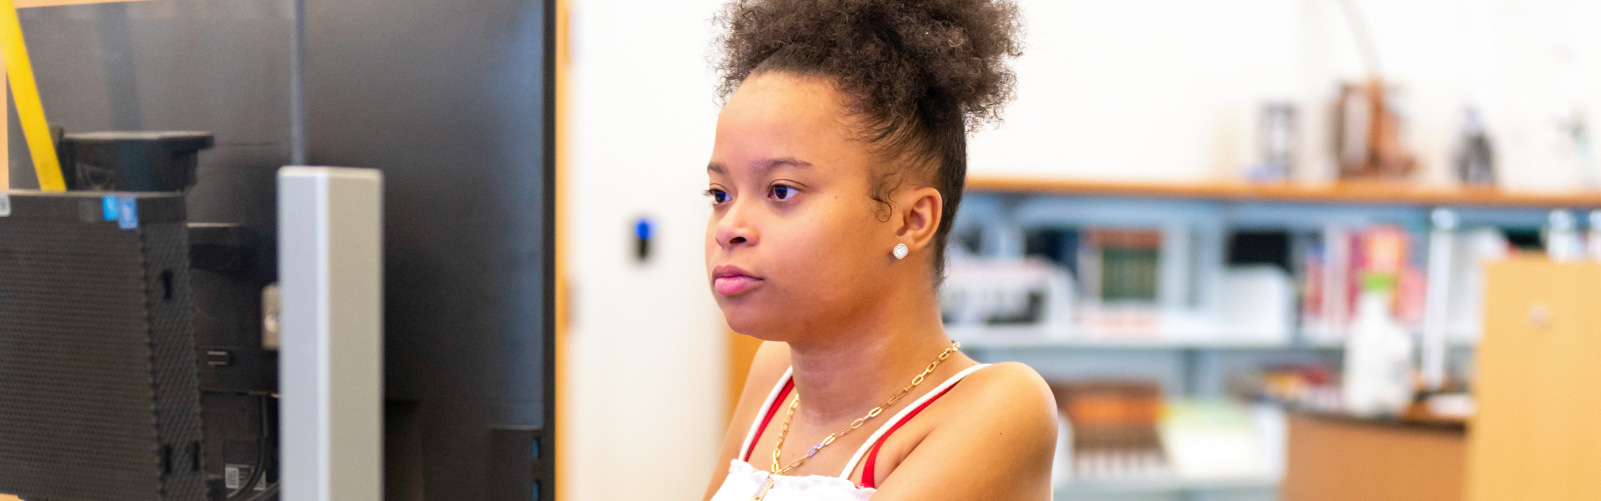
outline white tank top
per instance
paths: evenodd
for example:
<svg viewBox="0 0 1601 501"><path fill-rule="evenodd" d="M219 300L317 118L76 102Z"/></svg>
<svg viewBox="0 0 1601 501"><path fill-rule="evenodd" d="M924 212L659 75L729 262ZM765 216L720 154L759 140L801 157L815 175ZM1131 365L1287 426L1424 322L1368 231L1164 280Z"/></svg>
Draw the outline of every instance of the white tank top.
<svg viewBox="0 0 1601 501"><path fill-rule="evenodd" d="M771 477L774 482L763 501L865 501L877 490L873 487L856 485L848 479L871 449L876 454L875 446L900 423L907 420L966 376L989 365L980 364L955 374L899 412L877 429L851 458L837 477L818 475L799 476L771 475L768 471L756 468L748 462L755 439L776 412L776 404L781 404L792 386L792 369L786 371L762 405L735 459L731 460L728 476L710 501L750 501Z"/></svg>

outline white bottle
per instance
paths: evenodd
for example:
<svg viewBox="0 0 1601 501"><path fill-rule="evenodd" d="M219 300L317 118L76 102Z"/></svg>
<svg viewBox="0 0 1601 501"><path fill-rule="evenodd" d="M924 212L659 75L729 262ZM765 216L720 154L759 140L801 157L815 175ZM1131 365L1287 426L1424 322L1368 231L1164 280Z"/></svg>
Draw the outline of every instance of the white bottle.
<svg viewBox="0 0 1601 501"><path fill-rule="evenodd" d="M1559 262L1568 262L1582 260L1584 254L1583 243L1579 235L1576 219L1573 213L1565 210L1555 210L1550 213L1545 231L1545 244L1548 255L1551 260Z"/></svg>
<svg viewBox="0 0 1601 501"><path fill-rule="evenodd" d="M1413 398L1413 342L1410 334L1395 321L1391 314L1388 295L1382 292L1370 290L1362 293L1346 345L1343 373L1343 398L1346 411L1358 415L1399 415Z"/></svg>
<svg viewBox="0 0 1601 501"><path fill-rule="evenodd" d="M1591 211L1588 217L1589 225L1588 225L1586 249L1590 260L1601 262L1601 210Z"/></svg>

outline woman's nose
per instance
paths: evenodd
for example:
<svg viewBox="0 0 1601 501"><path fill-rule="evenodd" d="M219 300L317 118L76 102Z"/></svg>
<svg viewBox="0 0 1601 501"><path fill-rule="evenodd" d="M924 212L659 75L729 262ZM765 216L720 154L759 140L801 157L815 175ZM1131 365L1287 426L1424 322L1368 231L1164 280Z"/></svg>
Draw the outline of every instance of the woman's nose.
<svg viewBox="0 0 1601 501"><path fill-rule="evenodd" d="M745 245L751 245L756 242L757 232L747 216L747 212L743 210L736 204L727 211L716 225L715 237L719 245L726 250L731 250L735 247Z"/></svg>

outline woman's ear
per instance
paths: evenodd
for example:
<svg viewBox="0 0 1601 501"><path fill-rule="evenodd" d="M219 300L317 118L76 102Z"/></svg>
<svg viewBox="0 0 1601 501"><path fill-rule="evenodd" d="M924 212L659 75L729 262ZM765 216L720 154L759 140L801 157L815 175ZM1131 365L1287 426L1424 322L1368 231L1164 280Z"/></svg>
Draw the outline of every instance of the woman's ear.
<svg viewBox="0 0 1601 501"><path fill-rule="evenodd" d="M943 207L943 198L937 189L932 187L922 187L914 189L906 190L896 196L899 213L899 226L896 233L912 251L922 250L931 243L941 222Z"/></svg>

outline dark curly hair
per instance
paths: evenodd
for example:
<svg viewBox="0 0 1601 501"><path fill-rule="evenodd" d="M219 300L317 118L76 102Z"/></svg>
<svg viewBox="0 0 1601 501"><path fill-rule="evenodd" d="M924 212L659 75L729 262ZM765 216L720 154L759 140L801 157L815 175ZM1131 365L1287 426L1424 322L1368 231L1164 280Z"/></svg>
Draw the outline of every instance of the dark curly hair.
<svg viewBox="0 0 1601 501"><path fill-rule="evenodd" d="M935 238L935 278L943 277L946 243L962 194L967 167L966 133L1000 120L999 111L1012 97L1015 77L1006 60L1021 54L1021 25L1017 7L1008 0L735 0L714 21L726 29L719 39L720 97L727 99L748 76L769 71L826 77L849 99L847 106L863 120L862 138L884 155L901 161L898 167L875 172L871 197L882 204L881 217L887 219L893 207L889 197L908 172L938 188L945 204Z"/></svg>

